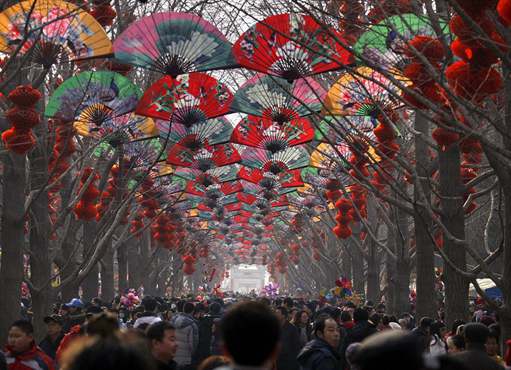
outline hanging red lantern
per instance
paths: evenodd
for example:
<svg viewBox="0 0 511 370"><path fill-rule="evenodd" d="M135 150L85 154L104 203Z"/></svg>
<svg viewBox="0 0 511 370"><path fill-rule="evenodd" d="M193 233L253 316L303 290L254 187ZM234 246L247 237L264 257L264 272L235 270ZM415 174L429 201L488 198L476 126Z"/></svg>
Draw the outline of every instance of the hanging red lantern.
<svg viewBox="0 0 511 370"><path fill-rule="evenodd" d="M30 85L19 85L8 94L8 98L13 104L23 108L32 107L42 98L42 94L39 90L35 89Z"/></svg>

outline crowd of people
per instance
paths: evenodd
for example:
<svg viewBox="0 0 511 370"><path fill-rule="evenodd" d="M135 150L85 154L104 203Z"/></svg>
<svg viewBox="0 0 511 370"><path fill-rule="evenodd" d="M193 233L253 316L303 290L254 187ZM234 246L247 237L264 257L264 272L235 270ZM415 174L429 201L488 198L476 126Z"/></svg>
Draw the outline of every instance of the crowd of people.
<svg viewBox="0 0 511 370"><path fill-rule="evenodd" d="M44 319L47 335L36 345L33 326L28 316L11 324L4 352L0 352L0 370L114 370L118 369L149 370L210 370L215 369L232 370L324 370L423 369L496 370L511 369L511 350L504 348L511 343L502 343L498 318L481 307L470 322L458 320L450 329L440 320L424 317L418 320L411 314L405 314L400 317L386 315L384 304L374 307L370 303L359 307L349 302L341 305L300 299L240 297L236 299L207 299L200 301L146 297L139 304L128 309L120 306L119 299L108 305L97 298L86 304L78 298L54 307L54 313Z"/></svg>

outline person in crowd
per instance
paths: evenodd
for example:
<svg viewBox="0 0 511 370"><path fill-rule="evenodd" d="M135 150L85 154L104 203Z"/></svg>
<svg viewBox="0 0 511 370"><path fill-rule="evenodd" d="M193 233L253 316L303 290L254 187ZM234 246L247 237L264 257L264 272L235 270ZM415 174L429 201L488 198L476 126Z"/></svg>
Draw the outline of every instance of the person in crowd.
<svg viewBox="0 0 511 370"><path fill-rule="evenodd" d="M227 366L231 363L228 357L224 356L216 355L212 356L210 356L203 360L200 364L197 370L213 370L218 368Z"/></svg>
<svg viewBox="0 0 511 370"><path fill-rule="evenodd" d="M5 357L4 353L0 351L0 370L7 370L7 365Z"/></svg>
<svg viewBox="0 0 511 370"><path fill-rule="evenodd" d="M281 333L280 352L277 361L277 370L297 370L299 367L297 360L298 354L301 348L300 343L299 330L288 321L288 311L284 306L276 307L276 313L282 326Z"/></svg>
<svg viewBox="0 0 511 370"><path fill-rule="evenodd" d="M490 331L485 325L478 323L469 323L464 325L464 335L466 350L458 353L454 354L465 366L469 370L503 370L504 368L488 355L486 351L486 345Z"/></svg>
<svg viewBox="0 0 511 370"><path fill-rule="evenodd" d="M200 321L198 325L199 329L199 340L197 350L195 356L196 358L194 362L197 363L201 363L205 359L211 355L211 351L213 336L213 329L215 321L220 318L221 305L217 302L212 302L208 308L208 314L204 315Z"/></svg>
<svg viewBox="0 0 511 370"><path fill-rule="evenodd" d="M290 297L286 297L282 302L282 306L285 307L288 312L290 312L295 306L293 299Z"/></svg>
<svg viewBox="0 0 511 370"><path fill-rule="evenodd" d="M411 335L415 336L418 340L421 345L423 352L429 352L430 345L431 339L431 327L434 322L432 318L428 317L422 317L419 322L419 326L411 331Z"/></svg>
<svg viewBox="0 0 511 370"><path fill-rule="evenodd" d="M353 328L354 324L352 317L351 312L347 310L343 310L341 313L340 318L342 328L347 332Z"/></svg>
<svg viewBox="0 0 511 370"><path fill-rule="evenodd" d="M177 349L177 345L175 328L167 321L159 321L149 326L146 331L146 336L149 342L152 357L155 359L157 366L157 370L173 370L177 369L177 364L174 360Z"/></svg>
<svg viewBox="0 0 511 370"><path fill-rule="evenodd" d="M311 338L311 329L310 325L309 314L304 310L300 310L302 311L297 311L293 318L292 323L297 329L299 333L300 344L300 348L303 348L307 342L309 342Z"/></svg>
<svg viewBox="0 0 511 370"><path fill-rule="evenodd" d="M171 323L175 328L176 332L177 350L175 360L180 367L184 369L192 368L192 356L197 349L199 341L199 330L197 322L192 316L195 308L193 302L186 302L183 306L183 312L179 312L172 318Z"/></svg>
<svg viewBox="0 0 511 370"><path fill-rule="evenodd" d="M9 370L54 370L55 368L53 359L44 353L40 348L36 346L33 335L34 330L32 325L30 322L23 320L18 320L11 325L8 332L7 344L5 356L7 365Z"/></svg>
<svg viewBox="0 0 511 370"><path fill-rule="evenodd" d="M140 316L135 322L133 326L134 328L144 330L149 326L157 322L161 321L161 319L156 313L158 305L157 301L153 297L147 296L143 299L141 304L144 310L144 311Z"/></svg>
<svg viewBox="0 0 511 370"><path fill-rule="evenodd" d="M390 316L384 314L384 315L381 316L381 319L379 327L379 331L390 330L392 329L390 325Z"/></svg>
<svg viewBox="0 0 511 370"><path fill-rule="evenodd" d="M496 361L499 365L504 366L505 366L505 362L499 353L500 346L499 343L500 333L496 330L491 330L489 327L489 331L488 338L486 342L486 351L488 355L489 356Z"/></svg>
<svg viewBox="0 0 511 370"><path fill-rule="evenodd" d="M337 349L340 339L340 332L337 322L332 318L326 314L322 314L314 321L313 333L316 338L306 344L298 356L298 361L302 370L336 370L341 369L340 357Z"/></svg>
<svg viewBox="0 0 511 370"><path fill-rule="evenodd" d="M458 329L459 327L464 326L465 322L465 321L458 319L454 321L450 331L447 335L447 337L453 336L457 335Z"/></svg>
<svg viewBox="0 0 511 370"><path fill-rule="evenodd" d="M354 321L354 325L352 329L347 331L346 335L343 340L342 344L340 347L341 364L345 365L345 356L346 350L350 344L354 343L361 342L366 338L373 334L377 333L377 329L368 322L369 316L367 310L360 308L356 308L353 314Z"/></svg>
<svg viewBox="0 0 511 370"><path fill-rule="evenodd" d="M146 340L140 337L141 334L139 330L136 330L123 333L117 333L113 336L107 338L97 337L85 337L78 340L70 350L64 356L65 360L60 370L157 370L156 364L152 357Z"/></svg>
<svg viewBox="0 0 511 370"><path fill-rule="evenodd" d="M63 324L62 317L58 315L54 314L53 315L45 317L44 321L47 327L46 337L39 343L39 347L50 357L55 360L56 356L56 352L64 336L63 330Z"/></svg>
<svg viewBox="0 0 511 370"><path fill-rule="evenodd" d="M434 321L430 328L430 335L431 339L429 345L429 352L433 355L438 355L447 353L447 345L444 339L447 329L444 323L440 321Z"/></svg>
<svg viewBox="0 0 511 370"><path fill-rule="evenodd" d="M239 303L227 311L221 322L220 329L223 340L224 351L231 360L232 364L220 369L225 370L232 370L245 367L254 370L264 370L271 369L278 356L279 347L279 343L281 335L281 324L278 318L266 304L254 301Z"/></svg>
<svg viewBox="0 0 511 370"><path fill-rule="evenodd" d="M465 350L465 344L464 337L460 335L453 335L455 336L451 336L447 337L447 342L446 340L447 347L447 351L449 354L461 352Z"/></svg>
<svg viewBox="0 0 511 370"><path fill-rule="evenodd" d="M63 304L61 309L61 313L63 317L63 330L65 334L73 327L77 325L82 325L86 319L85 314L83 311L84 305L81 299L77 298L73 298L70 302Z"/></svg>

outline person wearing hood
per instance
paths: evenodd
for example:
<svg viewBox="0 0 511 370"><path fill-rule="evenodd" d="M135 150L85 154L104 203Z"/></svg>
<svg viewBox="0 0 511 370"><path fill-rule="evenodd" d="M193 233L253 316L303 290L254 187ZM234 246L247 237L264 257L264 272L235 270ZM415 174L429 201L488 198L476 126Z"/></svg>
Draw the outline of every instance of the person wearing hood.
<svg viewBox="0 0 511 370"><path fill-rule="evenodd" d="M315 338L306 345L299 354L297 358L299 364L302 370L336 370L341 369L340 357L336 349L339 345L340 335L339 327L334 319L327 315L321 314L315 321L313 331Z"/></svg>
<svg viewBox="0 0 511 370"><path fill-rule="evenodd" d="M141 304L144 309L144 311L138 319L135 322L133 327L136 329L144 329L153 324L157 322L161 321L161 318L157 316L156 311L158 304L154 298L150 297L144 297Z"/></svg>
<svg viewBox="0 0 511 370"><path fill-rule="evenodd" d="M194 311L194 305L190 302L186 302L183 307L183 312L181 312L172 317L171 324L175 327L175 331L177 344L177 351L174 359L181 369L186 369L192 368L192 356L197 349L199 341L199 331L197 322L192 315Z"/></svg>
<svg viewBox="0 0 511 370"><path fill-rule="evenodd" d="M23 320L16 321L10 326L8 334L8 343L5 355L8 370L55 370L54 361L41 350L35 343L33 335L33 327L30 322Z"/></svg>

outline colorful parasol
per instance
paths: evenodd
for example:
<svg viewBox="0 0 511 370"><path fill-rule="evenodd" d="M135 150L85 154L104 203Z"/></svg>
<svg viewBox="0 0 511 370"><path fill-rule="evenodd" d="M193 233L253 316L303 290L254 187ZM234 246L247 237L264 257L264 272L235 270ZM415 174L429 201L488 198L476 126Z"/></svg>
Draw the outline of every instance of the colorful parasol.
<svg viewBox="0 0 511 370"><path fill-rule="evenodd" d="M137 127L137 120L130 121L133 117L126 115L133 111L141 95L140 89L124 76L114 72L99 71L97 72L83 72L66 80L55 90L46 107L45 113L47 117L57 118L65 122L71 122L80 134L97 138L102 138L115 132L126 125ZM139 130L144 129L139 125ZM125 134L129 136L129 131Z"/></svg>
<svg viewBox="0 0 511 370"><path fill-rule="evenodd" d="M176 166L189 167L206 171L213 168L233 164L239 162L241 158L238 152L232 144L225 144L213 145L213 146L206 144L198 146L195 145L196 141L182 140L180 142L172 146L168 153L167 163L172 164Z"/></svg>
<svg viewBox="0 0 511 370"><path fill-rule="evenodd" d="M241 66L260 72L280 77L290 81L307 76L341 68L345 65L351 63L351 54L341 45L346 43L340 34L332 28L326 28L324 24L320 25L311 16L299 14L280 14L271 16L257 23L242 34L233 47L233 54Z"/></svg>
<svg viewBox="0 0 511 370"><path fill-rule="evenodd" d="M231 142L267 150L271 152L277 152L286 148L312 141L314 137L314 129L310 121L305 118L298 118L280 125L270 120L250 115L241 120L235 128L231 137Z"/></svg>
<svg viewBox="0 0 511 370"><path fill-rule="evenodd" d="M280 124L291 121L299 117L307 116L320 111L322 107L322 101L326 92L316 81L311 78L302 78L290 83L283 79L271 76L256 75L242 85L235 95L231 110L269 119Z"/></svg>
<svg viewBox="0 0 511 370"><path fill-rule="evenodd" d="M123 62L169 75L175 77L179 75L191 72L230 68L236 66L231 49L231 45L220 31L214 26L200 17L190 13L166 12L153 14L144 17L131 24L114 42L114 49L116 58Z"/></svg>
<svg viewBox="0 0 511 370"><path fill-rule="evenodd" d="M57 0L39 0L37 1L23 1L4 10L0 15L0 52L11 55L17 50L22 54L33 51L32 58L47 67L51 66L59 54L63 51L67 52L73 60L106 56L112 54L112 44L104 30L94 17L84 10L71 3Z"/></svg>
<svg viewBox="0 0 511 370"><path fill-rule="evenodd" d="M308 166L309 164L309 155L305 148L301 146L294 146L275 153L262 149L248 149L243 151L241 155L242 163L244 165L251 168L255 168L270 172L274 174L278 174L284 171L296 169Z"/></svg>
<svg viewBox="0 0 511 370"><path fill-rule="evenodd" d="M231 104L233 100L233 94L226 86L213 77L203 73L191 73L176 77L166 76L160 79L150 86L145 92L137 107L136 112L141 115L168 121L168 125L175 123L181 124L185 126L190 126L196 123L212 118L218 117L229 113ZM163 134L167 134L169 130L168 126L160 128Z"/></svg>
<svg viewBox="0 0 511 370"><path fill-rule="evenodd" d="M172 123L169 133L161 132L160 136L165 140L167 140L171 143L176 143L188 137L194 137L199 142L203 142L212 145L225 143L229 142L233 129L233 127L227 119L223 117L220 117L198 122L190 126L188 126L178 123ZM162 127L162 131L168 130L168 123L161 120L157 120L158 127Z"/></svg>

